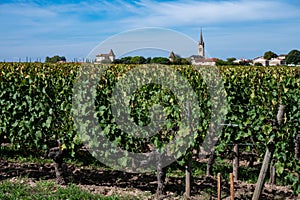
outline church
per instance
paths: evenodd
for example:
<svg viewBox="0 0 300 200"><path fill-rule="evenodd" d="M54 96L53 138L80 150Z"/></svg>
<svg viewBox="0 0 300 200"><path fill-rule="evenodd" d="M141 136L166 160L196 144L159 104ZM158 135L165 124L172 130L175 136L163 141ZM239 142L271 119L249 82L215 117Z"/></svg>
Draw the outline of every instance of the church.
<svg viewBox="0 0 300 200"><path fill-rule="evenodd" d="M203 58L205 58L205 46L203 38L202 30L201 28L200 39L198 45L198 55Z"/></svg>
<svg viewBox="0 0 300 200"><path fill-rule="evenodd" d="M190 56L191 64L195 65L206 66L215 66L218 59L216 58L206 58L205 55L205 45L203 37L202 28L200 34L200 39L198 45L198 55L196 55Z"/></svg>

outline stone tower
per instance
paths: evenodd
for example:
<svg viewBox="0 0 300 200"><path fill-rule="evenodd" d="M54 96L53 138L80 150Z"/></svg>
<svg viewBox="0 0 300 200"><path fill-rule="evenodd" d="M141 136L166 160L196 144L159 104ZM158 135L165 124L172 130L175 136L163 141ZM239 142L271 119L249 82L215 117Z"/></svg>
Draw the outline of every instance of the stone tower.
<svg viewBox="0 0 300 200"><path fill-rule="evenodd" d="M200 36L200 40L198 44L198 55L204 57L205 57L205 47L202 33L202 29L201 28Z"/></svg>

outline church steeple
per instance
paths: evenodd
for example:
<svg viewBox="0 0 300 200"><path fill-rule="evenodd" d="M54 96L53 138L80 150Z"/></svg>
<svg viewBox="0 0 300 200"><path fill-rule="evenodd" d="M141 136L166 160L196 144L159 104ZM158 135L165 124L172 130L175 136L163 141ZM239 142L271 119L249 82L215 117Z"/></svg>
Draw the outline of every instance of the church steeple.
<svg viewBox="0 0 300 200"><path fill-rule="evenodd" d="M200 38L199 44L203 45L204 47L204 43L203 36L202 29L201 27Z"/></svg>
<svg viewBox="0 0 300 200"><path fill-rule="evenodd" d="M205 57L205 47L203 38L202 27L201 29L200 36L200 40L198 46L198 55L204 57Z"/></svg>

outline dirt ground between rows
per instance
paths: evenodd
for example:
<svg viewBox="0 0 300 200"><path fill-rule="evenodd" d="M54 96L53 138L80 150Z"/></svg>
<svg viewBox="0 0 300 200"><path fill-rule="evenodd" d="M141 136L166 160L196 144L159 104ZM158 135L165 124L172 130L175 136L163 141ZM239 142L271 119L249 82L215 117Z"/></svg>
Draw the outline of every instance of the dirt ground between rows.
<svg viewBox="0 0 300 200"><path fill-rule="evenodd" d="M96 193L108 196L115 194L122 196L129 195L139 197L139 199L155 199L155 195L157 183L155 174L135 174L116 171L91 169L91 167L86 167L70 165L65 165L66 169L66 177L67 183L73 183L86 190L92 193ZM21 181L33 187L38 180L47 180L51 181L55 180L55 174L53 164L24 163L12 162L5 160L0 160L0 181L6 180L15 181ZM215 177L202 177L200 178L194 178L192 188L192 199L216 199L217 181ZM165 195L160 199L183 199L184 189L184 178L167 177L165 191ZM266 184L261 199L271 200L276 199L300 199L300 196L294 197L293 192L289 187L273 186ZM255 184L249 184L242 182L235 182L235 199L251 199L253 193L255 188ZM224 179L222 182L222 195L223 199L229 199L230 191L229 183ZM23 176L25 180L21 180Z"/></svg>

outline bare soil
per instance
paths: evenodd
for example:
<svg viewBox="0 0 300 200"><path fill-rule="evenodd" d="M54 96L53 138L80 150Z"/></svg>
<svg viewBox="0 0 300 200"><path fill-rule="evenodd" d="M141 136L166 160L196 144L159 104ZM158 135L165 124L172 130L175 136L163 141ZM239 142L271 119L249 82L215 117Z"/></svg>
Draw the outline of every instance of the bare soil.
<svg viewBox="0 0 300 200"><path fill-rule="evenodd" d="M137 197L140 199L155 199L155 195L157 183L155 174L135 174L116 171L94 169L90 167L70 165L65 165L65 176L68 183L73 183L84 189L94 193L110 196L114 194L117 194L121 196L126 196L128 195ZM53 164L25 163L12 162L5 160L0 160L0 181L6 180L15 181L20 181L24 176L24 183L33 187L36 181L43 180L55 181L55 173ZM200 178L194 178L192 188L192 199L217 199L216 194L217 179L213 177L202 177ZM293 195L293 191L288 187L276 186L271 186L266 183L261 200L262 199L270 200L277 199L300 199L300 196L296 197ZM184 191L184 178L168 177L166 181L165 194L161 199L183 199ZM255 184L248 184L240 181L235 183L235 199L251 199L253 193L255 188ZM225 180L222 183L222 199L229 199L230 191L229 183Z"/></svg>

